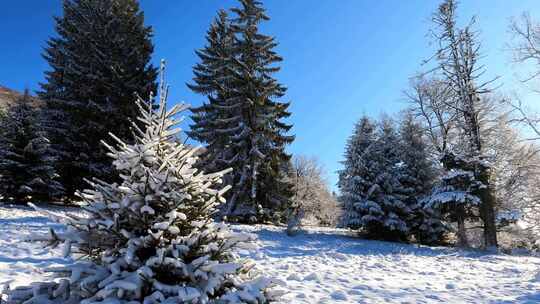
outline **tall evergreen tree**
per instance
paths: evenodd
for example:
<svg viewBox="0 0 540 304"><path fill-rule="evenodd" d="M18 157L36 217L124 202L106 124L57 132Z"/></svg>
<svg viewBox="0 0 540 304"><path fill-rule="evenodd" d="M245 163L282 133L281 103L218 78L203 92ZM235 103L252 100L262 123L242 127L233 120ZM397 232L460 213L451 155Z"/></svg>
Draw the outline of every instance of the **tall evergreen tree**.
<svg viewBox="0 0 540 304"><path fill-rule="evenodd" d="M292 192L292 186L287 179L287 171L290 155L285 152L285 146L293 141L294 137L286 134L293 127L282 121L291 114L287 111L289 104L278 101L285 95L286 89L272 75L280 69L275 64L283 60L273 50L277 44L274 38L259 32L259 24L263 21L269 20L261 3L253 0L241 0L241 7L232 9L235 18L228 20L222 11L207 35L208 46L197 53L202 61L195 68L195 84L190 86L194 91L208 96L208 102L201 107L194 109L194 127L190 135L210 145L207 153L216 155L208 159L216 159L234 169L229 181L234 187L229 196L229 202L223 213L227 216L258 221L271 220L284 220Z"/></svg>
<svg viewBox="0 0 540 304"><path fill-rule="evenodd" d="M339 184L342 191L342 200L347 207L346 224L350 228L362 230L369 238L392 240L406 240L410 229L408 221L412 212L412 206L408 205L406 192L399 179L401 162L398 156L399 140L393 122L385 117L375 130L367 118L363 118L357 126L355 132L349 141L346 152L345 169L340 172L340 180Z"/></svg>
<svg viewBox="0 0 540 304"><path fill-rule="evenodd" d="M364 116L356 123L353 134L348 140L345 150L345 159L342 163L344 167L339 173L339 179L338 184L341 194L339 199L344 205L345 212L343 221L345 226L355 229L360 228L363 223L362 218L356 210L355 205L364 201L365 196L371 185L371 181L374 177L374 172L371 170L369 157L376 141L375 128L375 124L368 116ZM373 211L378 211L380 208L375 207Z"/></svg>
<svg viewBox="0 0 540 304"><path fill-rule="evenodd" d="M207 96L208 100L200 107L191 108L192 113L191 117L192 121L191 130L187 134L200 142L206 143L206 148L202 156L201 163L206 170L220 170L230 167L236 160L231 144L233 138L238 135L240 118L239 106L231 102L232 91L231 84L233 47L234 37L230 28L226 10L220 10L217 17L206 34L207 46L195 52L201 61L193 67L195 77L192 83L187 86L195 92Z"/></svg>
<svg viewBox="0 0 540 304"><path fill-rule="evenodd" d="M466 167L465 171L471 171L474 175L474 179L483 185L476 188L474 195L478 197L481 201L478 207L483 226L484 247L497 247L496 199L491 166L487 153L489 149L485 145L486 140L483 135L482 112L489 111L485 106L485 94L491 91L488 86L493 80L482 83L481 78L485 71L483 66L479 65L480 53L480 45L477 35L470 24L462 28L457 27L457 12L458 2L454 0L443 0L432 19L436 26L435 37L439 47L434 58L438 60L438 67L448 82L451 90L456 95L450 107L458 114L461 137L464 144L461 151L451 151L453 155L448 154L446 158L450 163L443 163L448 171L463 169L462 164ZM455 159L459 163L454 163Z"/></svg>
<svg viewBox="0 0 540 304"><path fill-rule="evenodd" d="M431 193L432 188L437 176L433 159L430 157L427 143L425 139L425 131L418 122L417 123L411 113L406 113L400 122L400 152L399 156L401 163L399 167L399 177L403 192L406 196L406 205L411 206L412 212L408 221L412 233L418 242L430 244L442 242L447 230L440 217L438 210L428 207L424 208L425 202Z"/></svg>
<svg viewBox="0 0 540 304"><path fill-rule="evenodd" d="M58 158L57 166L68 196L72 196L76 188L80 186L84 177L96 176L105 180L111 180L113 170L111 162L100 142L112 130L120 137L127 140L131 138L130 121L136 118L137 109L133 102L136 93L145 97L155 89L156 69L149 63L153 48L151 40L153 30L144 24L144 17L136 0L65 0L63 4L63 16L55 18L58 36L50 39L44 53L44 57L50 65L50 70L45 73L46 80L39 95L46 102L47 130Z"/></svg>
<svg viewBox="0 0 540 304"><path fill-rule="evenodd" d="M6 116L2 118L0 140L0 196L6 199L10 199L17 203L22 203L29 200L38 201L48 201L59 198L64 190L57 180L57 175L53 166L54 159L52 155L48 140L45 135L40 123L38 110L33 107L31 98L26 91L7 112Z"/></svg>

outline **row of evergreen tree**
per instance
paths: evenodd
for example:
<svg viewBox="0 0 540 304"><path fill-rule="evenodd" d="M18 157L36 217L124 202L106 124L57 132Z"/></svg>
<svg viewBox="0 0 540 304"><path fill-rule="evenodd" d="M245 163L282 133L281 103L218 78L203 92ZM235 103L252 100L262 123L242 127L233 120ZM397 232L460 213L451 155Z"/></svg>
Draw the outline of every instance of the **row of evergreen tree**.
<svg viewBox="0 0 540 304"><path fill-rule="evenodd" d="M353 134L348 140L345 153L344 169L339 172L339 186L341 193L340 199L345 206L344 224L349 228L362 230L366 237L397 241L415 240L425 243L436 243L444 241L445 226L433 209L425 208L425 200L429 195L436 176L435 162L430 156L429 147L424 139L422 128L409 112L399 122L399 127L389 116L376 121L366 116L362 117L355 126Z"/></svg>
<svg viewBox="0 0 540 304"><path fill-rule="evenodd" d="M84 179L92 176L111 183L119 178L101 142L111 132L129 143L133 140L131 122L136 120L137 108L134 101L137 96L145 97L156 91L157 69L151 64L153 28L144 24L144 17L137 0L65 0L63 4L63 16L55 18L57 36L49 40L43 55L50 67L37 95L44 103L39 109L31 107L26 100L32 99L26 94L8 114L2 123L11 125L1 135L2 146L1 155L2 197L18 202L30 200L51 201L62 200L69 202L78 199L74 193L85 186ZM284 149L295 137L287 134L292 126L283 121L291 114L286 110L290 104L280 101L287 89L271 76L280 69L277 65L282 59L274 50L277 44L274 38L260 33L259 26L261 22L269 20L261 3L255 0L240 0L240 6L229 11L219 11L206 36L207 45L196 52L200 60L194 67L194 80L187 86L207 99L203 105L192 109L193 124L188 135L206 146L199 165L203 169L213 171L234 168L226 178L226 183L235 187L227 195L228 203L221 215L225 217L249 221L283 220L292 195L291 183L286 179L291 158Z"/></svg>
<svg viewBox="0 0 540 304"><path fill-rule="evenodd" d="M501 225L498 212L502 203L498 198L497 178L505 178L504 173L499 176L495 164L499 158L490 138L498 127L488 120L492 116L494 121L504 119L506 114L498 114L494 109L489 93L493 91L488 86L493 80L482 82L481 78L485 68L479 64L480 50L477 33L472 27L473 22L462 28L457 25L457 2L453 0L443 0L432 17L434 28L432 32L437 47L431 63L434 67L412 79L413 94L406 94L412 103L410 110L416 118L409 114L402 119L399 132L387 118L377 124L364 117L358 123L346 149L344 167L339 176L341 198L347 209L345 224L352 228L359 229L371 237L390 240L414 240L429 243L444 241L447 230L455 227L458 244L468 247L467 226L475 221L482 230L484 247L497 247L497 231Z"/></svg>

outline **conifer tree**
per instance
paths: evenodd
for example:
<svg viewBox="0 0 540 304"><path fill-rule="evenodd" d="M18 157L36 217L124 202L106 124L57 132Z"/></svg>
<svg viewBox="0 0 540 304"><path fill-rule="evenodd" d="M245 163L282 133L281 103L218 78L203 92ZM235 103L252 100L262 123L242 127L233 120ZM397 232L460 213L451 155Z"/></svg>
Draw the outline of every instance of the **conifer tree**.
<svg viewBox="0 0 540 304"><path fill-rule="evenodd" d="M47 131L58 159L56 165L68 196L73 196L75 190L82 185L82 178L96 176L109 181L113 176L111 162L106 155L106 150L98 143L107 136L108 132L113 131L121 138L130 141L130 121L136 118L137 110L132 101L136 93L142 96L148 96L149 92L155 91L156 70L150 63L153 46L151 41L152 29L144 25L144 17L136 0L65 0L63 4L63 16L55 18L57 36L49 40L43 56L50 65L50 70L45 73L45 82L41 84L40 97L46 102Z"/></svg>
<svg viewBox="0 0 540 304"><path fill-rule="evenodd" d="M489 248L497 247L496 202L495 190L493 186L491 164L487 152L489 148L485 146L481 116L490 109L485 108L485 94L493 91L488 87L493 80L482 82L481 78L485 71L484 67L479 64L480 54L480 45L477 34L472 28L472 23L462 28L457 27L457 14L458 2L454 0L443 0L432 19L436 27L434 34L439 47L434 58L438 60L438 69L443 75L454 95L454 100L451 101L450 106L458 114L460 133L463 145L459 151L451 151L447 158L451 163L443 163L447 170L461 170L473 172L475 181L483 184L477 187L474 194L480 199L479 211L483 226L484 247ZM463 169L462 165L468 168Z"/></svg>
<svg viewBox="0 0 540 304"><path fill-rule="evenodd" d="M48 141L40 124L39 112L32 103L32 98L26 93L16 100L14 105L8 109L6 115L1 119L0 149L0 196L5 199L9 199L16 203L23 203L30 200L42 202L59 199L63 192L63 188L57 180L58 176L55 171L53 165L54 160Z"/></svg>
<svg viewBox="0 0 540 304"><path fill-rule="evenodd" d="M346 226L355 229L362 227L362 219L360 215L356 210L355 205L364 201L365 195L371 186L370 182L374 177L374 173L371 169L369 161L369 157L376 141L375 128L375 124L368 116L363 116L355 125L353 135L348 139L345 151L345 159L343 162L344 169L339 172L339 179L338 184L341 194L339 199L344 205L345 212L343 221ZM373 211L378 211L380 208L374 207Z"/></svg>
<svg viewBox="0 0 540 304"><path fill-rule="evenodd" d="M377 156L377 161L379 169L374 184L368 193L367 198L379 204L383 212L383 216L376 220L366 221L365 228L369 235L378 238L390 240L406 241L410 232L410 226L409 222L414 206L407 200L408 196L408 190L402 183L402 170L403 162L401 158L400 142L395 123L390 117L383 117L379 124L379 128L376 148L374 152Z"/></svg>
<svg viewBox="0 0 540 304"><path fill-rule="evenodd" d="M208 96L209 102L194 110L194 127L191 135L195 138L200 139L209 145L209 154L215 154L209 159L218 159L235 169L229 181L234 187L229 196L229 203L223 213L230 217L235 217L240 220L249 218L254 221L270 220L275 221L285 220L286 212L292 193L292 185L288 180L287 168L291 156L285 152L285 146L293 141L294 137L286 134L293 127L282 120L291 115L287 110L290 104L278 101L285 95L286 89L272 75L280 69L275 64L283 60L273 50L277 44L274 38L258 32L260 23L269 20L261 3L254 0L240 0L241 7L232 9L233 16L228 22L225 14L221 12L207 35L208 44L206 48L198 52L202 62L195 67L195 84L190 86L194 91ZM229 47L229 35L234 36ZM216 31L223 35L213 35Z"/></svg>
<svg viewBox="0 0 540 304"><path fill-rule="evenodd" d="M405 190L399 179L400 161L398 156L399 140L393 122L386 118L379 123L377 129L373 129L368 119L362 118L347 146L345 168L340 174L340 186L342 190L342 200L347 208L346 221L347 226L354 229L360 229L368 237L378 239L402 241L406 241L410 229L408 223L413 208L407 204Z"/></svg>
<svg viewBox="0 0 540 304"><path fill-rule="evenodd" d="M412 114L409 112L405 114L400 122L400 151L399 156L401 163L399 167L399 180L403 188L402 192L406 195L406 205L411 206L412 212L408 221L411 230L409 234L413 234L418 242L429 244L438 243L442 241L447 230L441 219L437 209L428 208L424 208L424 203L431 193L433 184L437 177L433 161L429 154L429 150L425 138L424 130L420 124L416 122Z"/></svg>
<svg viewBox="0 0 540 304"><path fill-rule="evenodd" d="M429 210L434 210L439 213L449 222L457 222L457 230L458 246L465 247L469 247L469 243L466 232L466 221L479 221L479 207L481 204L481 200L478 194L480 189L484 188L484 184L476 178L475 172L479 166L482 166L482 161L475 159L465 158L449 152L443 156L442 161L448 169L434 189L430 197L428 197L424 205L424 209Z"/></svg>
<svg viewBox="0 0 540 304"><path fill-rule="evenodd" d="M231 76L233 72L231 65L233 60L232 51L234 37L230 27L226 11L220 10L217 17L211 25L206 35L207 45L202 49L195 52L201 61L192 68L195 76L192 83L187 86L195 92L206 96L208 100L200 107L194 107L190 109L192 113L191 117L193 121L187 134L198 141L206 144L205 150L202 154L201 161L202 167L207 170L222 170L229 167L238 162L231 145L234 137L238 135L240 118L239 106L231 102ZM227 185L233 183L226 178Z"/></svg>
<svg viewBox="0 0 540 304"><path fill-rule="evenodd" d="M186 107L178 104L168 111L166 106L167 88L161 86L159 110L153 110L150 102L137 101L143 126L133 125L136 139L134 144L127 144L116 136L110 135L118 143L114 146L106 145L122 180L120 184L110 184L95 178L90 184L92 188L80 193L90 217L71 217L63 219L69 227L65 233L52 231L46 239L53 244L64 243L64 254L73 256L86 255L89 259L56 271L62 278L54 282L18 288L11 292L7 303L82 303L155 304L164 303L267 303L276 295L266 288L273 284L269 278L253 277L252 264L239 260L235 248L248 249L253 238L250 234L232 232L226 224L213 222L212 216L218 204L224 202L223 195L231 186L221 187L223 174L227 172L204 173L193 167L197 160L196 150L177 141L176 137L178 133L176 115Z"/></svg>

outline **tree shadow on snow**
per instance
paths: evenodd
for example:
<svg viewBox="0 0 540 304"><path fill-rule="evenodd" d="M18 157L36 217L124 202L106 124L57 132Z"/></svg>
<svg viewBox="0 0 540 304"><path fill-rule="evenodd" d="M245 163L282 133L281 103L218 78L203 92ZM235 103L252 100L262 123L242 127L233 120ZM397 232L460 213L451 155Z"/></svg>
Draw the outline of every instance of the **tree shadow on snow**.
<svg viewBox="0 0 540 304"><path fill-rule="evenodd" d="M540 303L540 292L534 292L532 293L531 293L520 296L513 300L509 301L499 301L493 303L495 304L535 304Z"/></svg>
<svg viewBox="0 0 540 304"><path fill-rule="evenodd" d="M333 253L359 255L411 255L431 257L436 256L458 256L466 258L476 258L484 256L493 257L493 254L485 252L461 250L456 248L446 247L432 247L410 244L361 239L351 235L335 234L331 231L323 232L303 231L294 236L287 236L283 229L274 229L262 228L252 232L257 234L259 238L264 244L262 249L266 255L277 258L289 256L308 256L320 254L321 252L333 254Z"/></svg>
<svg viewBox="0 0 540 304"><path fill-rule="evenodd" d="M5 230L16 231L18 228L4 228L7 226L22 226L29 230L35 230L37 231L47 229L50 227L56 230L61 230L65 228L65 226L61 224L52 221L49 218L41 216L32 216L28 217L10 218L5 219L0 217L0 231Z"/></svg>

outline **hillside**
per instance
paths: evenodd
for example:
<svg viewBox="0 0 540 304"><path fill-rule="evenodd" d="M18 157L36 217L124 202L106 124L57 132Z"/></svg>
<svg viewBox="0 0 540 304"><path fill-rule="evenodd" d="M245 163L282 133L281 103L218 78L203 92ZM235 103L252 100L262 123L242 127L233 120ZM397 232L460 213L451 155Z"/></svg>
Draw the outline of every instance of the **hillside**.
<svg viewBox="0 0 540 304"><path fill-rule="evenodd" d="M260 226L235 226L235 229L256 233L260 239L258 251L242 253L256 260L260 270L266 275L276 277L285 282L287 291L280 303L294 304L299 303L311 304L316 303L540 303L540 281L536 274L540 268L540 258L531 256L492 255L446 248L424 247L384 242L362 240L349 236L347 230L314 228L295 237L288 237L280 227ZM61 258L60 248L50 252L41 245L22 242L24 238L32 233L46 233L49 227L61 229L63 225L56 224L39 213L28 208L0 206L0 249L0 283L8 283L12 286L28 284L46 276L45 268L55 265L71 263L71 260ZM66 209L53 208L57 212L64 213ZM78 212L72 209L68 212Z"/></svg>
<svg viewBox="0 0 540 304"><path fill-rule="evenodd" d="M1 85L0 86L0 109L4 109L4 110L8 107L13 105L19 97L21 97L23 93L10 89ZM39 106L42 102L37 98L33 96L32 95L32 100L34 105Z"/></svg>

